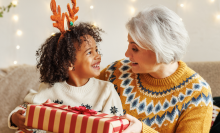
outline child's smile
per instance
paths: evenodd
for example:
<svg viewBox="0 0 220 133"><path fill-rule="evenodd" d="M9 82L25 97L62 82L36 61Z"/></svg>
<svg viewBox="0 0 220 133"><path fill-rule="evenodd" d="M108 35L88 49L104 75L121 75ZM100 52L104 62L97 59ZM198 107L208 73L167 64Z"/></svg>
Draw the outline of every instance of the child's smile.
<svg viewBox="0 0 220 133"><path fill-rule="evenodd" d="M101 61L98 62L92 65L93 68L96 69L100 70L100 63Z"/></svg>

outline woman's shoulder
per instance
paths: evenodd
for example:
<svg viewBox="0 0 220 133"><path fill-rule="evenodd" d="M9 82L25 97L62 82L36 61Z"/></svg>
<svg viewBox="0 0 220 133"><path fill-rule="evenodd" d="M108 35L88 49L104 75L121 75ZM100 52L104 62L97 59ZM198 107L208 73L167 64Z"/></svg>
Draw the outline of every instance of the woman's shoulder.
<svg viewBox="0 0 220 133"><path fill-rule="evenodd" d="M203 101L210 102L212 95L210 86L203 77L198 74L200 73L195 72L195 71L188 67L187 69L188 75L189 73L188 77L185 82L187 83L185 85L186 89L186 95L190 95L191 96L193 101L197 101L203 99Z"/></svg>
<svg viewBox="0 0 220 133"><path fill-rule="evenodd" d="M208 83L206 81L200 74L193 70L189 67L186 65L186 69L185 74L187 78L185 78L189 80L187 81L190 81L193 89L197 89L199 90L203 87L208 88L206 89L210 89L210 87Z"/></svg>
<svg viewBox="0 0 220 133"><path fill-rule="evenodd" d="M114 62L113 62L110 64L104 69L103 70L101 73L106 73L104 74L109 73L106 75L110 74L109 75L120 73L123 73L130 70L131 68L130 62L132 62L128 59L120 59L122 60L118 60Z"/></svg>
<svg viewBox="0 0 220 133"><path fill-rule="evenodd" d="M122 60L118 60L113 62L106 67L106 70L113 71L117 70L122 67L125 66L129 66L130 68L130 63L129 65L130 61L129 59L120 59Z"/></svg>
<svg viewBox="0 0 220 133"><path fill-rule="evenodd" d="M112 82L111 79L123 72L124 73L123 71L127 71L131 69L131 67L129 63L130 63L130 60L128 59L120 59L122 60L118 60L113 62L103 69L98 77L96 77L96 78Z"/></svg>

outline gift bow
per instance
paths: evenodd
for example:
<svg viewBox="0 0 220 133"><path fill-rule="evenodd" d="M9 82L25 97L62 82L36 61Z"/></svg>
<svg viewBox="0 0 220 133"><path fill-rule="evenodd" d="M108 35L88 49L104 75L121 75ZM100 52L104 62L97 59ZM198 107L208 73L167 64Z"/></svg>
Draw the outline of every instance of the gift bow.
<svg viewBox="0 0 220 133"><path fill-rule="evenodd" d="M45 106L52 107L64 110L78 114L82 114L90 116L93 115L97 114L97 112L96 111L91 109L87 109L86 107L82 106L76 107L78 106L73 107L64 105L60 106L56 107L58 106L53 106L55 105L59 105L55 103L44 103L43 105Z"/></svg>
<svg viewBox="0 0 220 133"><path fill-rule="evenodd" d="M96 111L91 109L87 109L86 107L82 106L76 107L78 106L74 107L68 106L68 107L67 111L69 111L79 114L89 115L88 116L97 114L97 112Z"/></svg>

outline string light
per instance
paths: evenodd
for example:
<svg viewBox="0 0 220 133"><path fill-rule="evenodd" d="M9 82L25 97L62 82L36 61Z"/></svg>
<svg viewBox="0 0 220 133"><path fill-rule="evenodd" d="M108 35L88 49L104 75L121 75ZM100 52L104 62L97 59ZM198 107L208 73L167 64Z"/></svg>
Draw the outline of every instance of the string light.
<svg viewBox="0 0 220 133"><path fill-rule="evenodd" d="M18 45L17 44L16 49L20 49L20 46Z"/></svg>
<svg viewBox="0 0 220 133"><path fill-rule="evenodd" d="M132 6L131 8L131 12L132 14L136 11L135 10Z"/></svg>
<svg viewBox="0 0 220 133"><path fill-rule="evenodd" d="M16 22L18 20L18 16L16 15L14 15L13 18Z"/></svg>
<svg viewBox="0 0 220 133"><path fill-rule="evenodd" d="M22 35L22 31L20 30L18 30L17 33L17 35L20 35L18 36Z"/></svg>
<svg viewBox="0 0 220 133"><path fill-rule="evenodd" d="M19 18L18 15L14 15L13 18L14 21L18 21ZM15 7L18 3L18 1L17 0L13 0L12 3ZM21 30L17 30L16 34L17 32L17 35L21 36L22 35L22 31ZM132 14L135 13L135 8L131 7L130 10ZM215 17L219 20L220 20L220 14ZM90 9L94 9L94 6L92 5L91 4ZM18 45L17 44L16 49L20 49L20 46ZM182 7L186 6L183 4L178 5L181 7ZM50 34L53 36L56 34L54 32ZM15 61L14 60L14 64L17 64L19 62ZM93 25L96 26L98 25L94 22ZM136 0L130 0L133 2L138 1ZM210 0L211 2L215 2L215 0ZM183 21L183 19L181 18L178 20Z"/></svg>
<svg viewBox="0 0 220 133"><path fill-rule="evenodd" d="M14 0L13 2L12 0L12 4L15 6L16 6L18 2Z"/></svg>

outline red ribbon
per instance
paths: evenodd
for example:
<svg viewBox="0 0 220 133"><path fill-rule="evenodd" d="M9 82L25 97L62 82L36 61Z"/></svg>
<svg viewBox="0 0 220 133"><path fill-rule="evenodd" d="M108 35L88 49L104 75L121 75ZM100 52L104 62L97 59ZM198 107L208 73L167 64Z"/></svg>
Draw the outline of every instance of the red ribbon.
<svg viewBox="0 0 220 133"><path fill-rule="evenodd" d="M123 122L121 118L119 118L121 125L121 129L120 127L119 133L122 133L123 127Z"/></svg>
<svg viewBox="0 0 220 133"><path fill-rule="evenodd" d="M82 114L90 116L93 115L97 114L97 112L96 111L91 109L87 109L86 107L82 106L76 107L78 106L74 107L68 106L67 112L68 111L70 111L78 114Z"/></svg>
<svg viewBox="0 0 220 133"><path fill-rule="evenodd" d="M42 104L45 106L61 109L64 110L78 114L82 114L90 116L93 115L97 114L98 113L94 110L90 109L86 109L86 107L82 106L77 107L76 105L76 107L66 106L64 105L60 107L53 106L58 104L50 103L49 104L47 103ZM66 107L68 107L68 109L63 109Z"/></svg>

